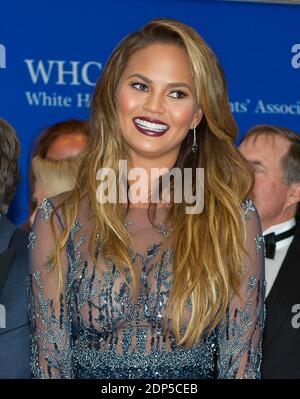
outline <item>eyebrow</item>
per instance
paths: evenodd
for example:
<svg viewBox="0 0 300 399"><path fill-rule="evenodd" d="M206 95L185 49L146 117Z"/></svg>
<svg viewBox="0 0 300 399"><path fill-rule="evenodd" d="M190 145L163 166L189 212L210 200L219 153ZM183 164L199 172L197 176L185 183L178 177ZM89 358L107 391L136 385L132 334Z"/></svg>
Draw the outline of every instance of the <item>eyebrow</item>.
<svg viewBox="0 0 300 399"><path fill-rule="evenodd" d="M171 82L166 85L169 87L184 87L188 88L191 92L193 92L192 87L191 89L190 85L185 82ZM138 73L133 73L135 74L130 75L128 79L132 78L133 77L137 77L141 79L150 84L153 84L153 81L147 77L143 75Z"/></svg>

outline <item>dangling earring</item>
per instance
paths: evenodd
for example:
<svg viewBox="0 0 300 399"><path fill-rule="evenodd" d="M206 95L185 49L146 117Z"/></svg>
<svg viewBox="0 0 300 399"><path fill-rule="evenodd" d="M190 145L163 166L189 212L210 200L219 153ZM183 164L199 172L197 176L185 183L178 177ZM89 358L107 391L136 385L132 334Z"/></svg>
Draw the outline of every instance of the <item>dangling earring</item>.
<svg viewBox="0 0 300 399"><path fill-rule="evenodd" d="M198 150L198 145L196 139L196 126L193 128L194 132L194 139L192 147L192 152L195 154Z"/></svg>

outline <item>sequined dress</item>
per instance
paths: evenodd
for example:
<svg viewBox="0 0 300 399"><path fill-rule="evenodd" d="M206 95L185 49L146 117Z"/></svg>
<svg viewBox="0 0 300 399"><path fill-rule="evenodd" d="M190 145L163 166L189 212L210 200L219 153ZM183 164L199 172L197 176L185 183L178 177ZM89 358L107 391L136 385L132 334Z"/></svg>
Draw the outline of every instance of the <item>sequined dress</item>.
<svg viewBox="0 0 300 399"><path fill-rule="evenodd" d="M143 378L200 378L260 378L261 341L265 315L264 304L264 268L263 241L259 219L255 208L250 200L243 201L241 217L246 226L247 237L245 247L248 254L244 261L245 278L239 295L232 295L225 318L211 334L203 336L197 344L189 348L177 346L171 328L167 332L163 329L162 320L172 281L172 248L163 251L163 255L158 257L161 245L168 232L164 220L166 209L159 208L156 221L158 227L153 227L144 208L129 208L125 225L134 242L134 248L129 254L139 277L138 290L133 300L129 287L110 260L104 259L95 267L88 250L88 239L92 221L87 222L83 211L79 214L70 234L65 249L61 252L63 275L63 293L57 298L57 277L52 266L51 256L54 246L50 228L50 215L53 210L53 200L44 200L38 210L33 230L30 235L31 276L29 289L30 301L32 371L35 378L93 378L100 379ZM59 233L63 227L62 219L57 210L53 220ZM185 312L188 316L191 303L187 303ZM101 260L101 244L98 253Z"/></svg>

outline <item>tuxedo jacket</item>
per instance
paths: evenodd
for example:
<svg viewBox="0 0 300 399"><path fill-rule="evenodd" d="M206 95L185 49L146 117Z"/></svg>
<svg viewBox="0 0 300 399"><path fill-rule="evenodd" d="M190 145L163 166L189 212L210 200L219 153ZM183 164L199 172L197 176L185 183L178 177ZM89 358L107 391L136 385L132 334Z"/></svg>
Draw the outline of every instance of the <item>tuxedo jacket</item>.
<svg viewBox="0 0 300 399"><path fill-rule="evenodd" d="M294 238L289 247L288 251L266 301L266 320L263 339L262 367L261 365L262 378L295 378L300 379L300 221L298 221Z"/></svg>
<svg viewBox="0 0 300 399"><path fill-rule="evenodd" d="M27 290L28 256L27 248L28 238L28 232L18 230L16 234L16 228L5 216L1 216L0 219L0 320L0 378L31 378L30 365L30 352L29 329L27 310Z"/></svg>

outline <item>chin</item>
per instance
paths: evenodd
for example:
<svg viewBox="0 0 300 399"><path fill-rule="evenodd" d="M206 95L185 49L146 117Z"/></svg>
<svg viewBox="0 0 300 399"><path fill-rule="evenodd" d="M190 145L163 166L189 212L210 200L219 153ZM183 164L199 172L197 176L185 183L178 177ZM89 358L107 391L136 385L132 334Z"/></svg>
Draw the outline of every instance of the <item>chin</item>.
<svg viewBox="0 0 300 399"><path fill-rule="evenodd" d="M161 152L162 156L164 154L166 150L166 146L161 144L160 142L158 146L156 142L156 145L153 145L153 143L142 143L140 139L139 141L141 142L137 143L134 143L135 145L130 144L129 145L132 150L133 151L138 154L160 154ZM138 145L135 144L140 144Z"/></svg>
<svg viewBox="0 0 300 399"><path fill-rule="evenodd" d="M150 149L146 148L148 149L143 149L135 150L135 153L138 155L143 156L147 156L147 157L151 156L156 157L160 156L164 156L164 151L163 153L162 149Z"/></svg>

